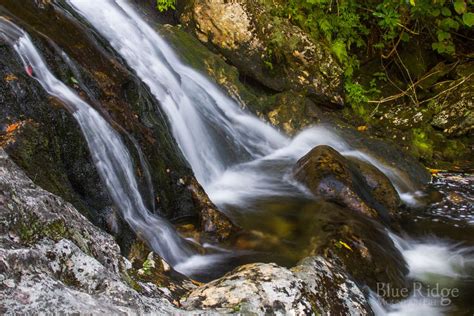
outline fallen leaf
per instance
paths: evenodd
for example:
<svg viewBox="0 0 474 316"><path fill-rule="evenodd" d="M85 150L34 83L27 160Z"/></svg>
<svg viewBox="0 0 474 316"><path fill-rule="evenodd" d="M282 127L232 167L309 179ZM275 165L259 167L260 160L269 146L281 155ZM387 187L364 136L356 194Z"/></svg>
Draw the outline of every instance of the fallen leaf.
<svg viewBox="0 0 474 316"><path fill-rule="evenodd" d="M365 125L360 125L362 126L358 126L357 129L358 131L362 132L367 130L369 128Z"/></svg>
<svg viewBox="0 0 474 316"><path fill-rule="evenodd" d="M353 251L351 247L346 243L342 241L339 241L339 244L343 246L348 249L348 250Z"/></svg>
<svg viewBox="0 0 474 316"><path fill-rule="evenodd" d="M4 78L5 81L10 82L8 81L13 81L19 79L13 74L7 74Z"/></svg>
<svg viewBox="0 0 474 316"><path fill-rule="evenodd" d="M428 168L429 172L434 175L437 174L441 172L446 172L446 170L438 169L436 169Z"/></svg>
<svg viewBox="0 0 474 316"><path fill-rule="evenodd" d="M7 133L11 133L20 127L20 123L13 123L9 125L8 125L6 129L6 131Z"/></svg>
<svg viewBox="0 0 474 316"><path fill-rule="evenodd" d="M29 65L25 67L25 69L28 75L31 77L33 76L33 69L31 65Z"/></svg>

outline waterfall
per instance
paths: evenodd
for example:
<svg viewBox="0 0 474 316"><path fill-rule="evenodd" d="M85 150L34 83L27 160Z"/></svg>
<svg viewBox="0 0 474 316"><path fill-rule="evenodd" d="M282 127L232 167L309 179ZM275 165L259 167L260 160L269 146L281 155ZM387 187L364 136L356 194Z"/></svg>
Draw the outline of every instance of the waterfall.
<svg viewBox="0 0 474 316"><path fill-rule="evenodd" d="M171 264L176 264L191 256L192 252L186 242L177 234L172 226L165 220L153 214L146 208L138 188L131 157L124 143L118 134L97 111L84 101L71 89L53 75L29 37L26 33L11 22L0 16L0 36L12 45L20 57L25 67L49 94L61 100L80 126L87 143L94 162L100 176L106 186L111 197L121 214L136 234L148 242L151 248L158 253Z"/></svg>
<svg viewBox="0 0 474 316"><path fill-rule="evenodd" d="M181 62L171 48L134 10L125 0L67 0L68 4L95 28L123 58L149 88L158 101L169 119L173 135L197 178L213 202L222 207L229 204L242 206L253 198L259 198L263 196L273 196L305 194L305 189L291 178L291 169L295 162L315 146L323 144L330 145L342 153L365 160L377 167L391 179L401 196L407 203L412 198L401 185L403 179L396 170L386 166L370 156L351 149L349 145L328 128L321 125L304 131L292 140L283 135L275 129L244 110L203 75Z"/></svg>
<svg viewBox="0 0 474 316"><path fill-rule="evenodd" d="M205 187L221 175L226 169L234 164L264 156L287 144L288 139L270 126L244 111L230 98L222 92L204 76L181 62L166 42L149 26L139 16L125 1L104 0L99 2L92 0L68 0L68 3L96 28L99 33L109 41L111 45L148 86L153 94L160 102L171 123L173 134L180 148L190 164L199 182Z"/></svg>

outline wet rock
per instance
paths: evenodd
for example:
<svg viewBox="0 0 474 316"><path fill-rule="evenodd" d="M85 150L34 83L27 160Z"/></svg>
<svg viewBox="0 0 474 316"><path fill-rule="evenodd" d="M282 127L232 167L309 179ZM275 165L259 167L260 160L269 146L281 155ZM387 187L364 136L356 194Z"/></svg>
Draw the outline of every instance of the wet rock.
<svg viewBox="0 0 474 316"><path fill-rule="evenodd" d="M59 7L55 7L49 2L44 4L44 10L39 10L34 2L27 2L20 6L17 1L5 0L1 7L6 9L6 15L14 21L21 20L20 25L31 25L27 30L57 77L76 91L83 99L88 101L120 134L132 157L140 190L145 204L150 211L164 216L171 220L193 220L198 217L199 206L194 204L192 192L178 180L192 176L192 171L186 162L171 133L168 122L148 88L131 72L121 64L121 60L107 47L107 43L90 36L90 29L73 19ZM104 216L102 211L111 207L112 203L91 159L88 147L76 122L59 101L47 95L37 81L29 77L16 53L7 45L1 45L0 50L0 123L7 126L17 122L27 122L4 148L10 156L38 185L70 202L95 224L113 233L110 224L114 222L119 229L116 236L123 252L127 253L135 238L127 223L118 216ZM5 145L2 138L0 144Z"/></svg>
<svg viewBox="0 0 474 316"><path fill-rule="evenodd" d="M277 91L295 90L307 92L316 102L342 104L342 70L331 54L329 48L320 42L316 42L299 28L293 25L289 21L270 15L271 8L260 2L243 0L229 2L221 0L197 0L189 2L181 15L181 22L194 32L198 39L225 57L245 75L250 77L271 89Z"/></svg>
<svg viewBox="0 0 474 316"><path fill-rule="evenodd" d="M364 161L354 158L349 157L348 160L353 170L357 170L364 179L371 191L371 194L375 201L387 209L392 217L397 215L401 202L399 195L388 177L374 166Z"/></svg>
<svg viewBox="0 0 474 316"><path fill-rule="evenodd" d="M188 186L193 196L194 201L198 208L200 230L220 241L227 239L239 230L228 217L218 210L216 206L211 201L199 183L194 178L190 178Z"/></svg>
<svg viewBox="0 0 474 316"><path fill-rule="evenodd" d="M182 302L183 307L188 309L199 308L216 310L223 313L233 312L246 314L246 313L283 315L292 314L300 315L321 314L325 315L344 313L350 315L371 315L372 313L362 293L352 281L349 276L322 258L311 258L291 270L272 264L259 263L242 266L224 276L193 291ZM343 282L342 278L347 278Z"/></svg>
<svg viewBox="0 0 474 316"><path fill-rule="evenodd" d="M70 204L35 185L8 157L4 151L0 149L0 223L0 252L1 272L6 286L0 288L0 296L2 303L2 313L98 313L131 313L136 311L162 313L172 313L176 310L166 299L167 292L150 283L135 283L126 275L130 265L120 254L120 249L111 236L101 231L93 225Z"/></svg>
<svg viewBox="0 0 474 316"><path fill-rule="evenodd" d="M275 102L270 111L266 115L270 123L276 127L284 131L288 135L294 135L305 127L318 122L322 115L321 110L308 98L300 94L290 91L289 92L285 92L275 95Z"/></svg>
<svg viewBox="0 0 474 316"><path fill-rule="evenodd" d="M307 154L298 161L294 169L294 175L297 180L303 183L316 195L345 206L350 209L376 219L381 218L385 220L389 220L387 208L376 200L371 193L372 189L367 182L365 177L360 173L358 169L353 168L348 160L331 147L323 145L314 148ZM379 181L382 177L371 168L372 174L373 183L377 176ZM398 194L394 190L386 193ZM395 201L396 197L387 198Z"/></svg>

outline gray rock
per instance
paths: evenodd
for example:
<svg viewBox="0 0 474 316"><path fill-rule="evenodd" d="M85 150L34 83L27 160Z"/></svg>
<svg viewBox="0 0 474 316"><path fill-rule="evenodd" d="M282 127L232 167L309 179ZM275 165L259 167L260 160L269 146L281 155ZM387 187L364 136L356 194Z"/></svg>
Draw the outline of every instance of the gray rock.
<svg viewBox="0 0 474 316"><path fill-rule="evenodd" d="M371 315L372 311L364 295L357 285L347 273L341 268L321 257L310 257L303 260L295 267L291 269L295 275L305 282L307 291L315 294L315 304L320 311L322 315Z"/></svg>
<svg viewBox="0 0 474 316"><path fill-rule="evenodd" d="M168 313L175 313L176 309L166 298L162 291L153 284L134 285L140 288L140 293L127 282L126 272L128 263L120 254L120 249L111 236L101 231L94 226L71 205L60 198L36 186L8 157L0 148L0 272L3 276L0 288L1 313L21 314L42 312L47 313L99 313L118 314L143 312Z"/></svg>
<svg viewBox="0 0 474 316"><path fill-rule="evenodd" d="M347 274L321 257L314 257L306 260L291 270L274 264L258 263L241 266L223 277L198 288L191 292L187 298L182 301L182 307L189 309L214 309L223 313L235 312L245 314L302 315L371 315L372 312L362 292Z"/></svg>

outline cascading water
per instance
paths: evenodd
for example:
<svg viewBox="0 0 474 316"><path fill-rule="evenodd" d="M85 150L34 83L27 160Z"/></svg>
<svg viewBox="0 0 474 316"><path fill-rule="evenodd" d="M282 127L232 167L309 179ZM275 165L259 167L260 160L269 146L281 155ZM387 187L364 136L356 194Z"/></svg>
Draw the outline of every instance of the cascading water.
<svg viewBox="0 0 474 316"><path fill-rule="evenodd" d="M407 192L402 187L403 181L397 172L367 155L351 149L344 141L328 128L321 126L304 131L292 140L287 138L276 130L240 108L237 103L222 92L203 75L182 63L169 46L134 10L125 0L104 0L99 3L93 0L66 0L69 4L93 26L112 46L147 85L159 101L171 124L174 137L198 179L210 197L219 206L247 203L252 198L260 198L265 196L305 194L305 190L291 179L290 173L295 161L299 159L316 145L325 144L330 145L343 154L354 155L373 164L386 174L394 183L400 193Z"/></svg>
<svg viewBox="0 0 474 316"><path fill-rule="evenodd" d="M171 123L173 133L182 151L191 165L197 178L204 187L221 175L226 168L235 163L253 159L270 153L288 142L287 138L255 117L248 115L203 76L186 65L182 64L165 41L139 17L125 1L104 1L74 0L67 2L91 23L110 43L149 87L151 91L160 102Z"/></svg>
<svg viewBox="0 0 474 316"><path fill-rule="evenodd" d="M20 57L25 67L49 94L60 99L78 122L88 144L93 160L100 175L107 188L110 195L123 217L134 231L148 242L151 247L171 264L177 264L192 255L190 248L167 221L149 212L146 208L139 191L137 181L134 174L132 161L129 153L121 138L99 113L83 100L70 88L56 78L51 72L29 37L25 32L4 18L0 16L0 35L12 45Z"/></svg>
<svg viewBox="0 0 474 316"><path fill-rule="evenodd" d="M434 238L430 238L423 240L416 240L409 238L402 238L392 233L388 233L397 248L402 254L409 268L409 277L413 282L413 291L408 299L390 305L382 301L374 292L371 296L370 303L376 315L388 316L420 314L427 315L443 315L450 312L455 312L452 308L452 300L457 298L460 294L460 287L467 293L473 290L474 274L474 248L452 243Z"/></svg>

